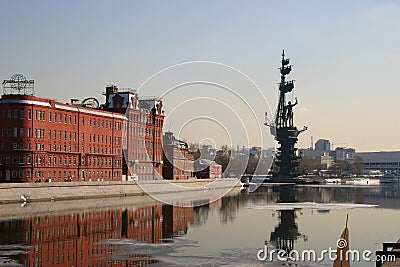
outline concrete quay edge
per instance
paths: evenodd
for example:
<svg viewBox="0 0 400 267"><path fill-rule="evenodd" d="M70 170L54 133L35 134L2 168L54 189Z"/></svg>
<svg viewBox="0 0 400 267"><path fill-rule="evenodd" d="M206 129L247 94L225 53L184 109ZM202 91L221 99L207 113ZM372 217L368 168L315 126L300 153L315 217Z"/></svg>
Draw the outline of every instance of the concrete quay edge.
<svg viewBox="0 0 400 267"><path fill-rule="evenodd" d="M0 205L7 204L29 202L38 202L61 201L87 199L112 198L124 197L143 196L149 195L135 182L125 182L121 181L111 182L95 182L90 182L43 183L6 183L0 184ZM211 184L217 180L215 179L191 179L180 181L169 181L176 185L174 190L151 191L151 194L166 194L187 191L195 191L204 190L204 186ZM236 180L235 187L240 185L239 180L235 179L226 178L222 179L218 179L218 184L215 184L218 188L231 187L230 185ZM163 180L160 181L146 181L147 185L154 185L156 188ZM181 190L178 186L182 186Z"/></svg>

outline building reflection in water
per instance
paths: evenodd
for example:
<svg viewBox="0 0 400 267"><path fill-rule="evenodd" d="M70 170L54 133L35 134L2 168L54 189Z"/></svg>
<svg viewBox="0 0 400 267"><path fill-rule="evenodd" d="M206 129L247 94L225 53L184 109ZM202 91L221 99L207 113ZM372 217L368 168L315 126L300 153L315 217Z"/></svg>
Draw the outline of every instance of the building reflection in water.
<svg viewBox="0 0 400 267"><path fill-rule="evenodd" d="M114 251L112 245L100 241L111 239L123 239L127 238L149 243L160 243L164 238L186 233L188 228L188 223L193 221L193 208L185 208L157 205L130 209L95 211L63 215L33 217L33 218L0 222L0 245L26 244L27 251L15 256L10 256L11 259L26 266L144 266L158 261L146 255L129 255L130 260L106 260Z"/></svg>
<svg viewBox="0 0 400 267"><path fill-rule="evenodd" d="M191 208L184 208L172 206L159 205L121 209L79 212L70 214L39 216L25 219L5 221L0 222L0 244L1 260L7 257L25 266L144 266L158 261L145 252L137 250L121 260L117 257L119 247L111 242L103 242L107 240L134 239L140 242L155 243L168 242L170 238L187 233L189 226L196 227L207 223L208 218L213 212L218 211L220 222L224 224L234 222L241 208L247 208L249 204L258 205L266 205L279 202L357 203L372 204L379 204L381 208L400 209L400 185L394 185L390 186L370 187L320 187L284 186L262 187L256 192L252 193L244 192L237 195L227 196L213 203ZM269 236L267 242L276 248L287 250L293 250L297 239L307 237L300 232L297 222L297 217L301 212L293 210L276 211L279 215L279 222Z"/></svg>

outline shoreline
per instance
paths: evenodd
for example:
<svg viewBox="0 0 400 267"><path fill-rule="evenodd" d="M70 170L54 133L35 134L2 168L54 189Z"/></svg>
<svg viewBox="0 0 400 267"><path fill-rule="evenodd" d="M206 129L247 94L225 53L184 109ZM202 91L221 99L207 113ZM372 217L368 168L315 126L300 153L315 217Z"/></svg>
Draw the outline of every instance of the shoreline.
<svg viewBox="0 0 400 267"><path fill-rule="evenodd" d="M136 181L128 182L124 181L112 182L107 181L99 182L89 182L43 183L8 183L0 184L0 205L18 203L46 202L89 199L110 198L142 196L165 194L192 191L201 191L213 184L213 189L222 189L240 186L239 179L223 178L221 179L196 179L169 181L161 180L140 182L140 186ZM147 189L144 192L143 188Z"/></svg>
<svg viewBox="0 0 400 267"><path fill-rule="evenodd" d="M191 200L185 204L191 203L196 204L212 200L212 192L227 195L234 195L239 193L241 189L240 183L236 183L235 187L223 187L226 185L230 185L233 180L219 179L223 181L212 190L204 190L205 187L215 181L215 179L202 179L199 181L194 179L189 181L173 181L180 186L173 192L159 192L153 196L145 192L134 182L92 182L87 184L83 184L78 182L74 183L32 184L0 184L0 221L27 218L34 216L49 215L60 215L73 212L82 212L120 208L134 208L151 205L157 205L170 204L160 201L157 197L161 196L168 201L175 200L184 202L185 198ZM20 195L14 196L19 192L26 192L30 189L30 199L26 202L21 201ZM72 188L78 188L79 190L70 195L63 196L58 195L63 192ZM160 183L155 181L151 183L157 186ZM117 193L115 192L123 188L126 190ZM48 194L45 198L42 194Z"/></svg>

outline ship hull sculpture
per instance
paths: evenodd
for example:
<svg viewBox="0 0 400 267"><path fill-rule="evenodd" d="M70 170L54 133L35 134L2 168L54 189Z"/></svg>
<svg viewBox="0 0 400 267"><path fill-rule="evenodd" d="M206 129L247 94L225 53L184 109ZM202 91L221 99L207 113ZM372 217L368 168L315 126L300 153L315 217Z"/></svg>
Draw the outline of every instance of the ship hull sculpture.
<svg viewBox="0 0 400 267"><path fill-rule="evenodd" d="M290 101L286 102L286 94L292 92L294 88L294 80L286 81L286 76L289 75L292 69L292 65L289 65L290 59L286 58L283 50L280 70L281 76L281 80L279 84L279 100L274 123L266 123L266 125L270 127L271 133L280 146L277 150L274 160L272 171L273 178L271 180L275 182L285 182L304 183L307 181L298 178L297 168L299 164L300 157L297 155L295 145L297 143L299 134L308 129L305 125L300 131L294 124L294 113L293 109L298 103L298 99L293 103Z"/></svg>

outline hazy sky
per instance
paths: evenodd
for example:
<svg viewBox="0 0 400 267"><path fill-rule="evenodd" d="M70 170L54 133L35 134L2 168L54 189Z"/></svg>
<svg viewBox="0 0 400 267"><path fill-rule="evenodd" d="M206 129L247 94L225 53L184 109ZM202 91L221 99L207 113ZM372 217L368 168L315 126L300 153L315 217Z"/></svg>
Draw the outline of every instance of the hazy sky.
<svg viewBox="0 0 400 267"><path fill-rule="evenodd" d="M170 66L191 61L213 61L221 64L191 63L171 68L143 84L139 91L141 95L163 95L167 118L165 127L189 141L198 141L209 138L218 144L271 146L272 142L267 129L263 126L265 110L271 115L267 102L274 114L277 102L278 69L281 51L283 47L295 66L291 77L296 79L295 95L300 99L296 108L295 121L299 128L306 124L310 129L300 136L299 147L310 146L310 137L330 139L335 145L353 147L359 151L380 150L400 150L400 89L398 84L400 35L400 1L220 1L4 1L0 2L0 18L0 79L8 79L13 73L22 73L35 81L36 95L67 102L71 98L100 97L105 85L112 83L120 87L137 89L152 75Z"/></svg>

